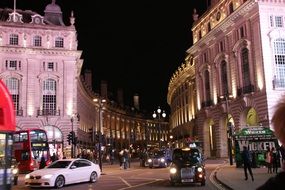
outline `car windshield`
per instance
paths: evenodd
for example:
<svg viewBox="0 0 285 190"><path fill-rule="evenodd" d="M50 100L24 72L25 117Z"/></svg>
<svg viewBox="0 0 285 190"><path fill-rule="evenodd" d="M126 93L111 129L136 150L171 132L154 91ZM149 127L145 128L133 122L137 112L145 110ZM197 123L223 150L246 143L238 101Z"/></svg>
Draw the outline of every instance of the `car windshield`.
<svg viewBox="0 0 285 190"><path fill-rule="evenodd" d="M57 161L48 166L47 168L66 168L70 165L71 161L65 161L59 160L61 161Z"/></svg>
<svg viewBox="0 0 285 190"><path fill-rule="evenodd" d="M189 162L194 164L202 162L201 161L201 157L200 159L199 151L196 149L178 149L173 152L173 160L176 161L189 161Z"/></svg>
<svg viewBox="0 0 285 190"><path fill-rule="evenodd" d="M163 157L164 156L164 152L162 151L156 151L158 152L154 152L153 155L155 157Z"/></svg>

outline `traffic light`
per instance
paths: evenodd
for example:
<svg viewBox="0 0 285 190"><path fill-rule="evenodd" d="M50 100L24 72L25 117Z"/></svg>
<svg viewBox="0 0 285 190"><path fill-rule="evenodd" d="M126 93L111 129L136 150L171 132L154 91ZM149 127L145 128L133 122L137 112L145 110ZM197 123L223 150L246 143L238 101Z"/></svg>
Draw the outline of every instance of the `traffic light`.
<svg viewBox="0 0 285 190"><path fill-rule="evenodd" d="M75 132L74 131L70 131L67 137L68 141L69 146L71 143L74 144Z"/></svg>

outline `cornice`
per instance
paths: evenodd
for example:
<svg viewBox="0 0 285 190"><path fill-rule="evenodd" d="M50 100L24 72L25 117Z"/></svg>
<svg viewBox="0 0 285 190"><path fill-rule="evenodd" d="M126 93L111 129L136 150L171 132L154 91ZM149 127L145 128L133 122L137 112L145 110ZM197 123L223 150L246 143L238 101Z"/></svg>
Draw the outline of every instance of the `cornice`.
<svg viewBox="0 0 285 190"><path fill-rule="evenodd" d="M173 75L171 79L170 80L168 88L167 102L170 103L171 98L176 88L178 87L186 81L184 80L195 78L195 67L193 63L191 66L191 64L187 62L188 63L183 63L176 71Z"/></svg>
<svg viewBox="0 0 285 190"><path fill-rule="evenodd" d="M250 12L257 4L257 2L253 0L254 1L250 1L251 0L248 1L240 6L240 7L227 17L220 23L217 25L208 33L199 40L187 50L188 53L199 52L202 46L206 45L213 40L220 34L225 32L235 24L237 19L242 18L240 17L245 17L249 11Z"/></svg>
<svg viewBox="0 0 285 190"><path fill-rule="evenodd" d="M40 25L29 23L16 23L12 22L0 21L0 26L6 27L17 28L30 29L34 30L36 29L49 30L72 31L76 31L76 27L75 29L74 25L69 26L65 26L47 25Z"/></svg>
<svg viewBox="0 0 285 190"><path fill-rule="evenodd" d="M45 55L63 56L73 56L80 57L82 53L82 51L80 50L71 50L53 49L46 49L38 48L40 49L34 48L30 48L12 47L0 47L0 53L11 53L28 54Z"/></svg>

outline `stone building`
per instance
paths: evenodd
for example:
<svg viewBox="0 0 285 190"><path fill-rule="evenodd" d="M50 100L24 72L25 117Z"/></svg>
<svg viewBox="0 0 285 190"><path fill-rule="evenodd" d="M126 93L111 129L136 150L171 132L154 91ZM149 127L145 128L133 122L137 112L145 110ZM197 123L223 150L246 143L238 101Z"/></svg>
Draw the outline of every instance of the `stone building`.
<svg viewBox="0 0 285 190"><path fill-rule="evenodd" d="M192 27L193 39L193 44L187 51L187 56L184 62L173 75L169 83L168 102L171 107L170 128L176 133L182 130L192 138L202 142L204 152L207 157L227 157L230 150L234 149L231 135L240 130L247 127L251 128L260 126L269 127L273 111L273 107L284 92L285 82L284 62L285 52L284 19L285 1L259 0L211 0L211 6L200 18L195 9L193 15L194 23Z"/></svg>
<svg viewBox="0 0 285 190"><path fill-rule="evenodd" d="M48 135L50 152L57 152L61 157L64 151L66 156L70 157L71 147L67 141L67 137L70 131L74 131L77 138L76 152L80 152L84 149L95 150L95 142L96 132L101 131L105 145L112 144L119 148L140 142L155 143L158 139L158 122L151 119L142 114L123 107L123 102L121 98L118 105L107 97L106 90L102 95L96 94L92 91L92 77L91 73L86 72L84 76L80 76L83 63L81 57L82 51L77 49L78 42L73 13L70 13L70 22L67 26L63 21L61 8L53 1L45 7L44 16L29 10L10 9L6 8L0 8L0 78L7 86L12 96L15 107L17 131L32 128L38 128L45 129ZM166 138L168 135L168 122L159 122L164 130L160 131ZM103 100L105 98L106 102L100 106L94 99ZM90 131L94 131L90 138ZM135 106L139 108L138 101Z"/></svg>

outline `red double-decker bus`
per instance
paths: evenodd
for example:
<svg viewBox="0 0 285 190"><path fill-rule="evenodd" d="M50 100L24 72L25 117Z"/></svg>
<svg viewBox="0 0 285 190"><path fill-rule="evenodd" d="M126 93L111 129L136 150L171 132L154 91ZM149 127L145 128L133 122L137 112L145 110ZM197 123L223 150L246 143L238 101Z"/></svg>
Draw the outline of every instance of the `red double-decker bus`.
<svg viewBox="0 0 285 190"><path fill-rule="evenodd" d="M50 163L50 157L47 134L45 130L39 129L29 129L25 130L15 131L13 135L13 155L19 164L18 166L21 173L25 173L28 172L33 171L39 168L39 164L41 160L42 157L44 157L47 165Z"/></svg>

